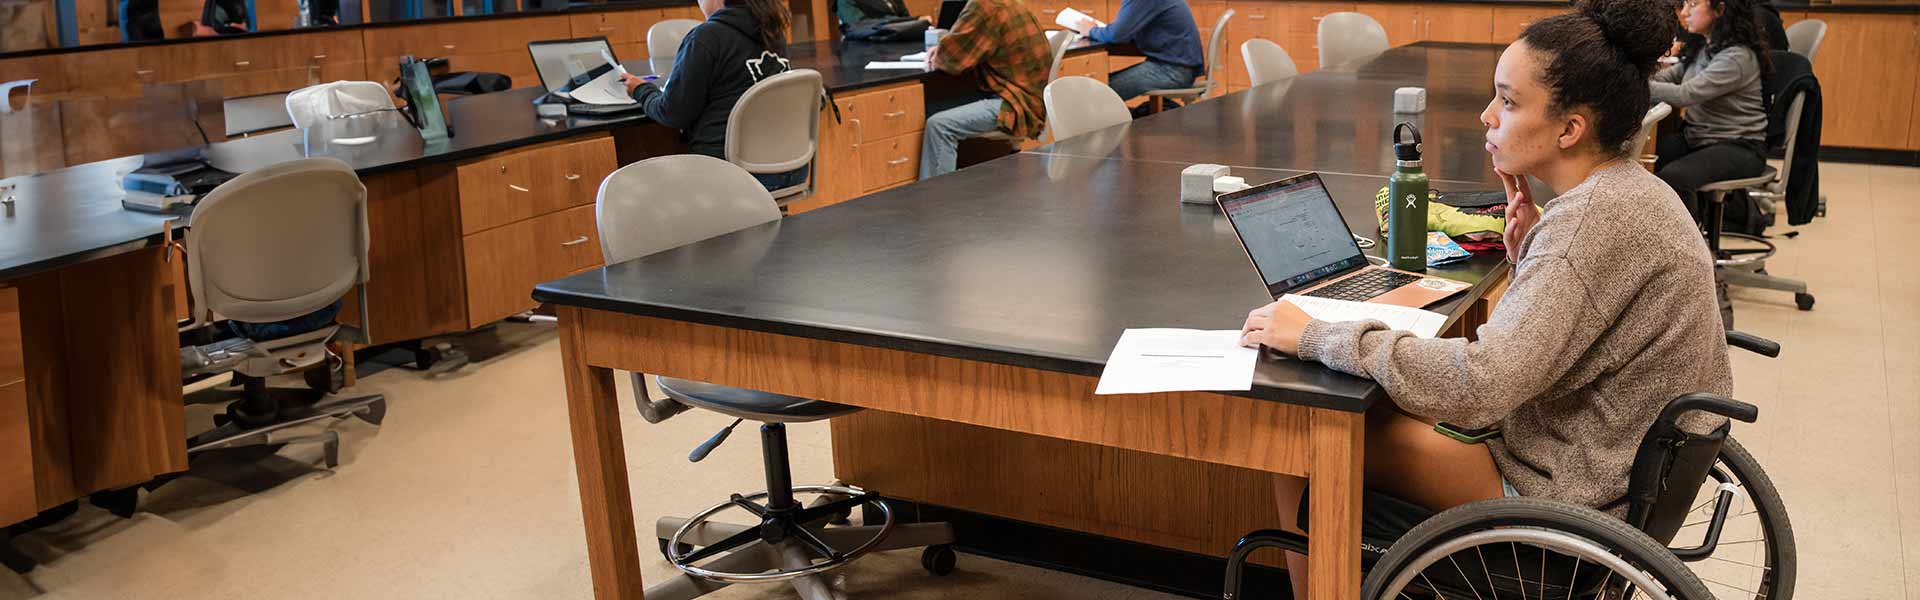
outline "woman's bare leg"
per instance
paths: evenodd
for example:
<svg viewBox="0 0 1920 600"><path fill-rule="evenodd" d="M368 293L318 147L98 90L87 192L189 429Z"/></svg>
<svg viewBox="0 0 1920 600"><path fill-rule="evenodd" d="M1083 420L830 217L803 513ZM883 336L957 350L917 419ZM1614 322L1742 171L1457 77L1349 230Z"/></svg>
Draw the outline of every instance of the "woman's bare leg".
<svg viewBox="0 0 1920 600"><path fill-rule="evenodd" d="M1502 481L1486 447L1479 444L1464 444L1433 431L1430 424L1399 412L1390 405L1377 406L1367 414L1365 438L1364 476L1366 488L1393 496L1437 512L1474 501L1505 496ZM1298 512L1306 479L1276 474L1273 479L1282 530L1299 533ZM1286 564L1295 598L1307 598L1307 561L1304 555L1286 553Z"/></svg>

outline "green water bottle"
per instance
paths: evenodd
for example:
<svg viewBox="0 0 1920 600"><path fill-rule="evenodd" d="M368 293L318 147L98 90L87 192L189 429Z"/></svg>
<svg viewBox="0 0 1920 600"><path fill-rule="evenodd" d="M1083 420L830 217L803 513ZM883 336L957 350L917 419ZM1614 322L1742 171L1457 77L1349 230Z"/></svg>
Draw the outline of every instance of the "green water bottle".
<svg viewBox="0 0 1920 600"><path fill-rule="evenodd" d="M1394 130L1394 147L1397 169L1389 179L1389 195L1387 255L1390 267L1410 271L1424 271L1426 267L1426 246L1429 193L1429 180L1422 167L1420 132L1412 123L1399 123ZM1403 140L1402 131L1410 133L1411 140Z"/></svg>

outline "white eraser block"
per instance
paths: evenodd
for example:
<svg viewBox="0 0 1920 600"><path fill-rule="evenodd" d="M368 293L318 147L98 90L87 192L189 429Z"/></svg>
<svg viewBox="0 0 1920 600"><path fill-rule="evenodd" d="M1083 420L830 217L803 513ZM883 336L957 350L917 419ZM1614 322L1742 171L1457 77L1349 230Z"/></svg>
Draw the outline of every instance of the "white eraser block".
<svg viewBox="0 0 1920 600"><path fill-rule="evenodd" d="M1197 164L1184 168L1181 177L1181 202L1193 204L1212 204L1214 200L1214 181L1218 178L1228 176L1230 171L1227 166L1214 164Z"/></svg>
<svg viewBox="0 0 1920 600"><path fill-rule="evenodd" d="M1426 105L1426 89L1419 87L1402 87L1395 90L1394 109L1396 113L1419 113L1424 112Z"/></svg>

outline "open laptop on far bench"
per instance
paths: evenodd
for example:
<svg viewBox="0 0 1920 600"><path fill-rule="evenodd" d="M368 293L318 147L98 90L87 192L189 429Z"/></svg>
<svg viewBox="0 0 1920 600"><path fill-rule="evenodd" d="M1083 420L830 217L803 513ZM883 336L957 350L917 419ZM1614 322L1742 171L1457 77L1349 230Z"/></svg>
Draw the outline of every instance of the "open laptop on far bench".
<svg viewBox="0 0 1920 600"><path fill-rule="evenodd" d="M586 84L614 69L614 65L607 62L609 58L618 61L610 44L604 36L584 38L533 42L528 43L528 49L537 72L548 95L543 95L535 104L547 102L553 92L567 93L578 87ZM619 104L591 104L567 99L568 114L586 116L606 116L623 114L642 109L638 102Z"/></svg>
<svg viewBox="0 0 1920 600"><path fill-rule="evenodd" d="M1472 287L1467 283L1372 265L1356 243L1323 181L1313 172L1218 196L1217 202L1232 225L1250 259L1274 299L1291 294L1422 308Z"/></svg>

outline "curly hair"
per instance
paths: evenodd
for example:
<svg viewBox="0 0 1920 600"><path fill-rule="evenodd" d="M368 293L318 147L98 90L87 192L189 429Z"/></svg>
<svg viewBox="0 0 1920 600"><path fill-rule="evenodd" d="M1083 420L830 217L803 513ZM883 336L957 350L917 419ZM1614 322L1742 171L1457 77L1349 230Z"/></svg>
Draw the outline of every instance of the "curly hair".
<svg viewBox="0 0 1920 600"><path fill-rule="evenodd" d="M1648 81L1658 58L1671 45L1675 18L1666 0L1576 0L1573 11L1534 22L1524 30L1519 38L1545 57L1541 80L1551 95L1551 109L1556 115L1583 106L1594 114L1593 140L1613 155L1626 153L1625 142L1634 135L1651 103Z"/></svg>
<svg viewBox="0 0 1920 600"><path fill-rule="evenodd" d="M1680 53L1682 68L1687 68L1695 59L1702 59L1730 47L1745 46L1754 54L1763 73L1772 71L1768 52L1771 48L1760 21L1755 0L1702 0L1706 10L1719 9L1720 13L1704 38L1697 35L1688 36Z"/></svg>

